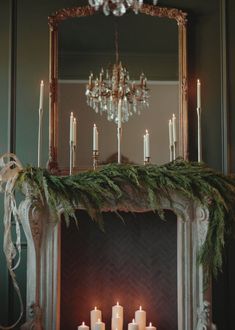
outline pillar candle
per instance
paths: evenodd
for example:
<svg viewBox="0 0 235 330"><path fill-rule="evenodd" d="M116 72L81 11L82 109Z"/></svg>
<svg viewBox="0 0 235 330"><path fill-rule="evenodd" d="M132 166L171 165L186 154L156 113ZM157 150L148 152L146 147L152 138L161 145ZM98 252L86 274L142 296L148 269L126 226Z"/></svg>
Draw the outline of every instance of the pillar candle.
<svg viewBox="0 0 235 330"><path fill-rule="evenodd" d="M139 330L139 326L135 321L135 319L133 319L131 323L128 324L128 330Z"/></svg>
<svg viewBox="0 0 235 330"><path fill-rule="evenodd" d="M199 79L197 79L197 108L201 108L201 83Z"/></svg>
<svg viewBox="0 0 235 330"><path fill-rule="evenodd" d="M148 130L146 130L145 139L146 145L145 149L146 153L146 158L150 157L150 140Z"/></svg>
<svg viewBox="0 0 235 330"><path fill-rule="evenodd" d="M105 330L105 324L106 323L102 322L99 318L95 324L94 329L95 330Z"/></svg>
<svg viewBox="0 0 235 330"><path fill-rule="evenodd" d="M43 79L40 84L40 92L39 105L39 109L43 109L43 105L44 91L44 84Z"/></svg>
<svg viewBox="0 0 235 330"><path fill-rule="evenodd" d="M94 310L93 309L90 313L90 320L91 330L94 330L95 326L95 324L98 320L99 319L101 320L102 319L102 315L101 311L96 308L98 307L95 307Z"/></svg>
<svg viewBox="0 0 235 330"><path fill-rule="evenodd" d="M150 321L149 326L146 326L146 330L157 330L155 326L152 326L152 324Z"/></svg>
<svg viewBox="0 0 235 330"><path fill-rule="evenodd" d="M118 315L120 314L116 314L116 315L112 317L111 324L111 329L114 330L122 330L123 326L123 319Z"/></svg>
<svg viewBox="0 0 235 330"><path fill-rule="evenodd" d="M176 143L177 141L177 137L176 122L176 118L175 114L173 114L172 119L172 131L173 139L173 143Z"/></svg>
<svg viewBox="0 0 235 330"><path fill-rule="evenodd" d="M77 144L77 121L75 117L73 119L73 141L75 147Z"/></svg>
<svg viewBox="0 0 235 330"><path fill-rule="evenodd" d="M96 126L94 123L93 130L93 150L98 151L98 131Z"/></svg>
<svg viewBox="0 0 235 330"><path fill-rule="evenodd" d="M146 326L146 313L143 309L142 311L142 307L140 305L139 311L138 309L135 313L135 320L139 327L139 330L145 330Z"/></svg>
<svg viewBox="0 0 235 330"><path fill-rule="evenodd" d="M119 316L119 317L123 318L123 308L119 303L118 301L117 304L113 306L112 307L112 317L116 317L117 313Z"/></svg>
<svg viewBox="0 0 235 330"><path fill-rule="evenodd" d="M85 325L85 322L81 322L83 323L79 326L78 327L77 329L80 330L89 330L89 326Z"/></svg>
<svg viewBox="0 0 235 330"><path fill-rule="evenodd" d="M73 121L74 119L73 112L71 112L70 117L70 143L73 142L74 135L73 132Z"/></svg>

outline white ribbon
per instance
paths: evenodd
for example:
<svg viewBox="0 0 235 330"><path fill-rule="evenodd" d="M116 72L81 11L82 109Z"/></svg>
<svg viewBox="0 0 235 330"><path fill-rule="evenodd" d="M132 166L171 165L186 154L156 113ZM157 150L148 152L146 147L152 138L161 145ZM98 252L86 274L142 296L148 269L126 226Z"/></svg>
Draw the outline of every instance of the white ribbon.
<svg viewBox="0 0 235 330"><path fill-rule="evenodd" d="M7 267L12 280L13 286L19 299L20 305L20 314L17 320L13 325L9 326L4 326L0 325L0 329L12 329L18 324L22 317L23 313L23 303L20 291L18 284L16 280L15 269L19 266L21 258L21 244L20 221L17 206L14 194L15 184L17 180L19 173L23 168L19 160L15 155L10 153L7 153L0 157L0 188L4 195L4 239L3 248L6 259ZM12 222L14 218L15 223L16 241L14 245L12 237ZM18 256L18 259L15 258Z"/></svg>

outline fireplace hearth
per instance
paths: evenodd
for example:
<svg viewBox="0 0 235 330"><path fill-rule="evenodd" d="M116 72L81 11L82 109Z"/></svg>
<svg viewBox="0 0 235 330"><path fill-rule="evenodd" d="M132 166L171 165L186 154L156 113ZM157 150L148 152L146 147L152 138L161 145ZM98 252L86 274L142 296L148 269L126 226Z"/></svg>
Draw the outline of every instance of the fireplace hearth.
<svg viewBox="0 0 235 330"><path fill-rule="evenodd" d="M104 228L103 232L89 217L85 211L79 211L77 215L79 222L79 229L74 222L68 229L64 223L61 229L61 294L60 317L60 328L68 330L76 329L84 321L90 325L90 311L97 305L102 311L102 318L106 325L106 329L111 329L111 306L120 301L124 308L124 325L123 329L127 329L128 324L134 317L134 312L141 304L147 313L147 322L151 322L161 330L176 330L178 325L177 314L177 216L172 212L167 210L164 221L155 213L151 212L135 213L120 212L122 219L114 212L103 213L104 221Z"/></svg>

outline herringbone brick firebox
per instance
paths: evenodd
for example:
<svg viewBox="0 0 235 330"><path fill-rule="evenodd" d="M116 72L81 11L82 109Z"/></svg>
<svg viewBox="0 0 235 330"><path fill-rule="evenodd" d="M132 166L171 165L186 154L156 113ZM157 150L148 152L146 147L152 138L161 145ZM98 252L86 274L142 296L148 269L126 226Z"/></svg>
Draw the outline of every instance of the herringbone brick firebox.
<svg viewBox="0 0 235 330"><path fill-rule="evenodd" d="M61 256L61 329L71 330L76 328L83 321L89 324L89 313L96 305L102 310L103 318L106 324L106 329L110 329L111 308L118 300L124 308L124 330L134 316L134 312L141 304L147 313L147 322L152 322L160 330L174 330L178 329L177 310L177 219L174 213L166 210L166 221L160 219L158 215L152 212L138 213L121 213L122 219L114 212L104 213L104 231L100 230L97 224L93 222L84 211L78 211L78 229L74 223L68 228L62 225Z"/></svg>

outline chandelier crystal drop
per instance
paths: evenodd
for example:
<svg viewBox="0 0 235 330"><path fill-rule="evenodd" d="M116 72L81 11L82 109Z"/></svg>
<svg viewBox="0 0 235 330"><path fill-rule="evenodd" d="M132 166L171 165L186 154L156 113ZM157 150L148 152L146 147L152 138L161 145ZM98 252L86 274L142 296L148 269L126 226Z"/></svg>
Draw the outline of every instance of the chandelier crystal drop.
<svg viewBox="0 0 235 330"><path fill-rule="evenodd" d="M112 13L116 16L121 16L126 13L127 9L131 9L137 14L143 3L143 0L88 0L90 6L95 8L95 10L99 10L99 8L102 8L105 15L110 15L108 14ZM153 4L156 5L158 1L159 0L153 0Z"/></svg>

